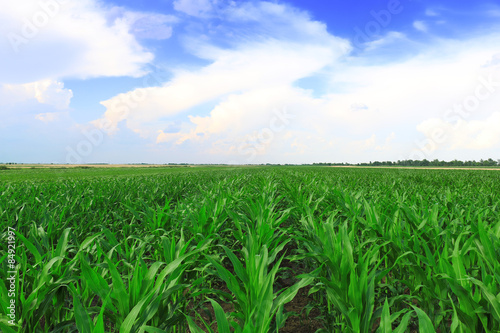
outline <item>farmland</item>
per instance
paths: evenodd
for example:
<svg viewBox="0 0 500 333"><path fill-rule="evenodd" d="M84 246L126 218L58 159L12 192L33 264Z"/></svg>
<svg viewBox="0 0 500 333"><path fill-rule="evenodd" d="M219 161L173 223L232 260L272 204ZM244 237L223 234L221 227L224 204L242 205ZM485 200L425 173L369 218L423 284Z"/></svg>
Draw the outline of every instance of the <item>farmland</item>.
<svg viewBox="0 0 500 333"><path fill-rule="evenodd" d="M0 170L1 267L0 272L0 331L5 332L256 332L500 332L500 172L483 170L425 170L300 167L202 167L182 168L47 170ZM9 227L14 229L16 269L15 326L8 324L9 288L8 243Z"/></svg>

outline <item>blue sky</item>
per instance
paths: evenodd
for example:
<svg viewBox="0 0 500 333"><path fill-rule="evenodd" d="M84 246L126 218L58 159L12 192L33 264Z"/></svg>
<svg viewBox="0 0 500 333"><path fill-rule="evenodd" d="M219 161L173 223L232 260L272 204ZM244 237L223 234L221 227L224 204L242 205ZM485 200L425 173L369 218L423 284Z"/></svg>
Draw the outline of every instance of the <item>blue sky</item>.
<svg viewBox="0 0 500 333"><path fill-rule="evenodd" d="M407 159L500 159L500 4L493 1L357 0L349 1L302 1L156 0L152 1L42 0L0 1L0 129L0 162L45 163L273 163L358 162Z"/></svg>

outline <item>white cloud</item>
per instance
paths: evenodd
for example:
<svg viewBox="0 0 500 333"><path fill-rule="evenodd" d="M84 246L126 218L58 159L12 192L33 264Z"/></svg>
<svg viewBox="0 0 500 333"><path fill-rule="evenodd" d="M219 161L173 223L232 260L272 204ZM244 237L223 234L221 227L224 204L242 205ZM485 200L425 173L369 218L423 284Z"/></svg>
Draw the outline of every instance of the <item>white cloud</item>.
<svg viewBox="0 0 500 333"><path fill-rule="evenodd" d="M393 149L391 144L394 140L396 137L396 135L393 131L385 140L384 144L376 146L375 149L378 151L384 151Z"/></svg>
<svg viewBox="0 0 500 333"><path fill-rule="evenodd" d="M402 41L406 41L408 40L405 34L398 32L394 31L390 31L384 36L378 39L376 39L367 43L366 42L366 46L365 51L372 51L378 49L380 49L389 45L397 43L401 43Z"/></svg>
<svg viewBox="0 0 500 333"><path fill-rule="evenodd" d="M386 137L383 144L378 144L379 141L376 134L372 134L369 138L360 140L355 140L348 143L348 145L352 152L360 154L364 154L368 152L378 154L381 152L387 151L391 152L393 148L392 143L397 135L393 132L388 136Z"/></svg>
<svg viewBox="0 0 500 333"><path fill-rule="evenodd" d="M274 4L267 6L261 4L254 9L263 11L263 16L279 16L270 22L265 20L270 29L265 37L259 35L253 40L248 40L248 36L242 41L235 39L233 48L222 48L207 42L203 39L188 39L190 49L202 58L214 60L211 64L195 71L178 71L173 79L161 87L143 88L119 95L101 103L108 109L102 118L94 122L96 126L104 128L106 124L111 131L115 131L119 122L125 120L128 127L146 137L157 133L163 126L154 122L165 117L170 117L198 105L211 101L216 102L230 95L229 100L247 92L253 94L257 100L262 97L254 94L256 90L264 94L264 104L271 96L266 95L265 91L286 90L298 79L311 75L343 56L349 48L349 42L330 35L323 24L310 20L308 16L302 13L286 12L288 25L287 36L283 35L281 12L277 11ZM172 140L175 136L171 134L161 135L159 141ZM272 29L277 20L279 23L276 27L280 39L274 38ZM144 96L139 99L133 96Z"/></svg>
<svg viewBox="0 0 500 333"><path fill-rule="evenodd" d="M467 121L460 118L454 125L439 118L434 118L428 119L417 126L418 131L423 133L434 150L440 147L448 147L453 150L461 149L482 150L498 147L500 147L500 116L500 112L493 112L487 119L481 120L475 120ZM439 139L437 139L436 133L439 133Z"/></svg>
<svg viewBox="0 0 500 333"><path fill-rule="evenodd" d="M116 22L114 24L120 24L122 23L129 27L129 31L135 36L139 38L161 40L171 38L173 30L172 26L180 21L175 16L155 13L139 12L128 11L120 7L114 7L107 13L108 21Z"/></svg>
<svg viewBox="0 0 500 333"><path fill-rule="evenodd" d="M254 162L263 162L271 156L295 158L294 162L308 162L324 155L324 160L339 159L362 162L369 158L391 160L398 156L407 159L418 133L415 126L427 119L443 114L456 103L474 93L480 76L487 77L494 67L483 67L498 51L499 35L481 36L464 41L441 39L430 36L427 44L417 44L419 52L397 61L388 56L383 63L374 61L369 52L349 57L350 44L329 34L323 24L312 20L305 14L274 3L243 4L224 10L225 15L258 23L257 34L251 29L240 31L222 25L217 29L190 37L185 44L198 57L211 61L209 65L195 70L177 71L171 81L159 87L137 89L102 102L107 109L102 118L93 123L99 127L110 124L111 131L116 131L121 120L130 129L163 147L184 149L227 157L238 157L244 163L259 140L255 139L267 128L275 110L286 109L295 117L282 132L274 133L274 139L257 150ZM401 48L415 42L400 32L392 32L366 46L368 50L386 50L397 46ZM312 92L293 86L297 80L313 76L320 71L328 80L322 87L327 91L319 97L313 97ZM477 109L477 117L488 117L499 98L492 97ZM494 139L487 130L483 136L473 136L478 148L487 139ZM183 123L175 131L165 130L165 125L174 119ZM218 37L231 33L233 37L224 47L220 47ZM204 105L203 115L199 114L199 105Z"/></svg>
<svg viewBox="0 0 500 333"><path fill-rule="evenodd" d="M48 78L59 79L70 77L75 78L85 78L105 76L140 76L144 74L143 66L153 59L153 55L145 50L136 40L131 31L139 29L138 20L116 19L110 22L107 16L110 9L103 7L97 0L61 1L54 0L45 2L26 0L21 5L17 2L3 1L0 10L0 34L7 37L0 40L0 82L9 83L23 83L36 81ZM140 23L147 19L146 14L141 14ZM159 17L153 15L153 21Z"/></svg>
<svg viewBox="0 0 500 333"><path fill-rule="evenodd" d="M418 30L423 32L427 32L428 31L428 27L426 23L423 21L418 21L418 20L413 22L413 27Z"/></svg>
<svg viewBox="0 0 500 333"><path fill-rule="evenodd" d="M24 85L28 91L33 91L35 97L40 103L52 105L58 109L63 109L68 108L73 94L70 89L64 89L64 85L62 82L58 82L50 80L45 80L29 84Z"/></svg>
<svg viewBox="0 0 500 333"><path fill-rule="evenodd" d="M376 136L374 133L370 138L353 142L353 146L354 146L356 150L361 151L365 150L372 149L376 146Z"/></svg>
<svg viewBox="0 0 500 333"><path fill-rule="evenodd" d="M189 116L190 122L194 125L189 132L179 133L182 139L176 143L180 144L189 139L198 141L221 135L231 138L231 141L235 144L248 138L254 132L266 128L276 132L280 132L289 127L290 123L300 121L305 115L303 111L304 107L311 107L313 102L310 97L305 94L303 90L283 85L271 87L264 87L239 94L230 95L227 99L219 104L211 111L209 116ZM170 135L165 136L161 132L157 142L166 141L173 137Z"/></svg>
<svg viewBox="0 0 500 333"><path fill-rule="evenodd" d="M114 128L123 117L116 116L120 114L126 117L131 125L173 115L205 102L219 98L227 94L253 89L259 86L263 87L285 86L320 69L325 66L342 53L333 45L304 45L300 48L294 43L274 41L251 45L240 50L222 52L220 59L196 73L190 72L180 73L170 82L162 87L150 88L143 88L117 96L110 100L101 103L107 107L105 117L112 123ZM128 99L133 100L133 95L148 95L134 107L130 107L124 112L120 105L120 101Z"/></svg>
<svg viewBox="0 0 500 333"><path fill-rule="evenodd" d="M492 55L492 57L486 61L483 67L494 67L500 65L500 53L495 53L497 54Z"/></svg>
<svg viewBox="0 0 500 333"><path fill-rule="evenodd" d="M290 148L291 146L293 152L297 154L304 154L308 148L307 144L300 142L299 138L295 138L291 144L290 143Z"/></svg>
<svg viewBox="0 0 500 333"><path fill-rule="evenodd" d="M0 85L0 104L13 104L32 99L36 99L39 103L53 106L57 109L64 109L68 108L73 94L70 89L65 89L62 82L51 80L44 80L25 84L15 85L10 84Z"/></svg>
<svg viewBox="0 0 500 333"><path fill-rule="evenodd" d="M49 123L58 120L60 117L60 113L55 112L52 112L48 113L41 113L36 115L35 118L36 119L41 121L45 123Z"/></svg>

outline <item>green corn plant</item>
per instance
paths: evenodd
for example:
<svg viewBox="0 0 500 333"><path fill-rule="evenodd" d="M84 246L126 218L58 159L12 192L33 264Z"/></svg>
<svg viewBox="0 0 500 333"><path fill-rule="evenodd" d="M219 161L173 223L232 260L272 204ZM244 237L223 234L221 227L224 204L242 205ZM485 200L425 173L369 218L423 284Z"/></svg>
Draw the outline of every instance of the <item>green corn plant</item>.
<svg viewBox="0 0 500 333"><path fill-rule="evenodd" d="M141 206L140 210L130 206L131 205L123 204L133 215L136 219L142 222L148 228L151 233L156 234L161 233L161 231L167 229L167 230L171 228L172 216L175 213L171 211L171 198L166 198L163 206L153 208L147 203L143 200L140 200Z"/></svg>
<svg viewBox="0 0 500 333"><path fill-rule="evenodd" d="M375 292L375 287L388 272L389 270L378 271L378 267L384 262L380 255L381 245L372 244L368 241L353 248L346 223L342 225L337 233L334 232L336 224L333 218L328 219L326 223L316 223L310 215L307 219L302 219L307 234L302 238L306 249L303 254L295 258L308 258L316 262L316 267L322 267L322 272L318 278L319 282L314 291L322 290L325 292L328 305L328 312L335 311L339 313L341 322L346 324L339 328L344 331L357 332L369 332L374 322Z"/></svg>
<svg viewBox="0 0 500 333"><path fill-rule="evenodd" d="M20 233L16 232L17 237L22 240L31 255L37 262L33 266L27 255L28 252L21 251L20 265L24 268L23 273L20 277L19 299L21 307L20 316L20 321L23 325L23 329L30 331L45 331L61 329L68 325L67 321L71 315L67 307L66 299L69 294L68 285L77 279L73 272L77 262L73 259L69 259L68 255L71 251L72 246L69 242L70 232L69 227L63 231L56 248L47 253L42 256L38 251L37 247ZM45 322L45 326L43 329L40 324L42 318L54 318L54 322ZM38 229L38 232L43 233L43 229Z"/></svg>
<svg viewBox="0 0 500 333"><path fill-rule="evenodd" d="M224 211L227 202L227 198L214 198L207 195L199 204L199 208L189 211L188 216L188 222L187 227L191 234L201 240L212 237L215 235L220 234L223 230L224 225L227 219L227 216Z"/></svg>
<svg viewBox="0 0 500 333"><path fill-rule="evenodd" d="M223 280L235 298L235 304L236 311L230 315L236 320L231 322L231 327L237 332L250 332L263 333L272 330L277 332L279 328L283 326L285 317L279 316L275 327L271 327L274 317L283 311L283 306L294 298L299 289L313 282L313 277L305 277L291 287L280 291L274 291L273 286L275 282L276 274L284 257L282 256L275 262L278 254L288 242L281 243L273 252L269 253L266 244L259 249L253 241L253 237L250 233L246 246L241 251L243 262L228 248L221 245L230 261L234 270L234 275L220 263L210 257L206 259L215 267L217 276ZM218 325L227 326L219 312ZM192 320L189 325L193 326Z"/></svg>
<svg viewBox="0 0 500 333"><path fill-rule="evenodd" d="M408 326L412 315L412 313L406 309L400 311L391 315L389 303L387 297L384 303L380 317L380 324L376 332L377 333L402 333L406 332ZM399 325L393 330L393 323L403 314L404 314L401 320Z"/></svg>
<svg viewBox="0 0 500 333"><path fill-rule="evenodd" d="M153 323L164 329L172 328L182 320L179 310L180 302L182 302L182 291L187 285L179 283L184 269L181 259L166 265L160 262L154 262L148 270L143 260L135 266L130 278L123 280L117 266L109 259L105 257L111 280L111 286L108 285L107 281L90 267L82 256L81 260L82 268L86 283L79 289L75 288L73 297L75 304L80 304L79 298L86 288L90 288L103 302L103 306L106 310L103 315L111 319L116 330L120 332L137 332L141 327ZM96 313L96 309L86 309L82 304L80 314L80 323L87 323L85 327L89 327L87 316L97 314L101 316L100 312ZM87 330L84 332L92 332Z"/></svg>
<svg viewBox="0 0 500 333"><path fill-rule="evenodd" d="M196 247L190 247L191 240L185 243L182 237L177 243L163 237L162 245L165 245L164 254L169 264L157 261L151 264L149 268L143 259L138 261L131 271L128 267L121 268L107 256L103 256L106 265L93 268L84 255L80 256L81 269L84 283L82 289L78 291L79 295L85 294L85 288L89 289L102 300L109 298L107 309L104 315L111 320L119 332L134 332L150 326L173 332L176 331L183 332L184 318L181 311L187 302L182 292L190 285L183 282L184 271L192 265L192 257L208 248L209 242L201 243ZM97 315L96 309L90 309L90 314ZM182 248L176 248L175 244L182 244Z"/></svg>

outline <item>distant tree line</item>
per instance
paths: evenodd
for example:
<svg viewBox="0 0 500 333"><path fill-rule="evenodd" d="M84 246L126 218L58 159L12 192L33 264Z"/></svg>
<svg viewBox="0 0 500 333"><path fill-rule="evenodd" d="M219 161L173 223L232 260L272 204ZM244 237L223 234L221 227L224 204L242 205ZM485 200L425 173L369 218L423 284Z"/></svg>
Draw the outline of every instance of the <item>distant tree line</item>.
<svg viewBox="0 0 500 333"><path fill-rule="evenodd" d="M448 167L487 167L500 166L500 159L496 161L491 158L485 160L481 159L480 161L471 160L473 161L463 161L457 160L447 161L435 159L431 161L426 159L422 160L398 160L397 162L389 161L373 161L375 162L353 164L347 163L313 163L313 165L334 166L350 165L363 166L425 166Z"/></svg>

